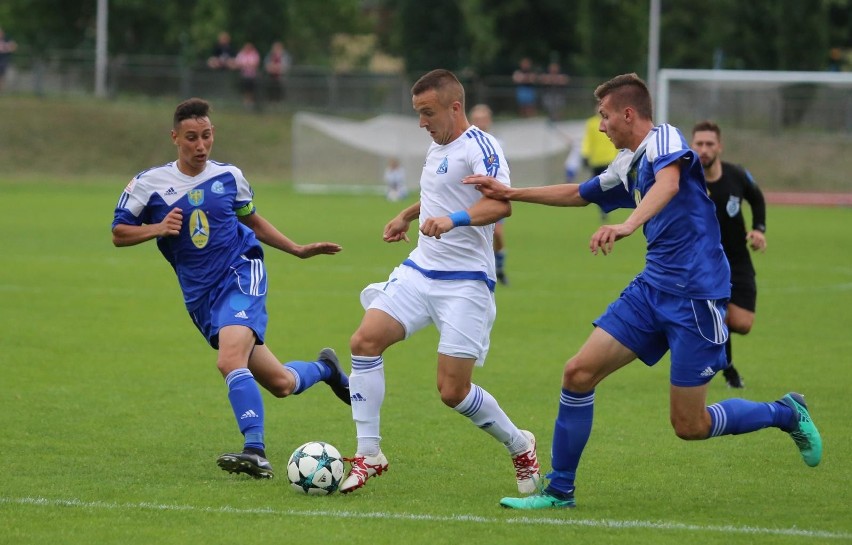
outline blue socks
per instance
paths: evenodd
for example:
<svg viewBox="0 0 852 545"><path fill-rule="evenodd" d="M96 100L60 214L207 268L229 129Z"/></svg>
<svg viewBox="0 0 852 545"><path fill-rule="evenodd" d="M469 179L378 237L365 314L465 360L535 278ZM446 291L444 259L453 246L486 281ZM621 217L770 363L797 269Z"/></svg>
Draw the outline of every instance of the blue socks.
<svg viewBox="0 0 852 545"><path fill-rule="evenodd" d="M229 373L225 378L228 389L228 396L240 431L245 437L244 448L255 450L263 453L265 449L264 438L264 410L261 394L252 374L247 368L240 368Z"/></svg>
<svg viewBox="0 0 852 545"><path fill-rule="evenodd" d="M736 398L722 401L707 407L711 417L711 429L709 437L747 433L768 427L776 427L786 431L791 430L795 424L796 416L790 408L783 404L776 402L756 402Z"/></svg>
<svg viewBox="0 0 852 545"><path fill-rule="evenodd" d="M292 394L300 394L318 382L326 380L331 376L331 369L326 365L317 361L310 362L304 361L292 361L283 365L292 372L295 378L295 388Z"/></svg>
<svg viewBox="0 0 852 545"><path fill-rule="evenodd" d="M546 476L551 480L547 488L547 493L559 498L565 499L573 493L575 475L581 455L585 447L591 432L594 412L594 391L582 394L573 393L563 388L561 394L558 414L554 429L552 448L552 462L553 472Z"/></svg>
<svg viewBox="0 0 852 545"><path fill-rule="evenodd" d="M586 445L592 429L594 406L594 391L582 394L574 393L562 388L557 418L555 423L552 447L552 463L553 471L546 476L551 480L544 492L561 499L567 499L573 494L576 471L583 451ZM742 434L769 427L776 427L786 431L793 429L796 424L797 415L785 404L777 402L755 402L742 399L728 399L706 407L711 417L711 431L709 437Z"/></svg>
<svg viewBox="0 0 852 545"><path fill-rule="evenodd" d="M495 267L497 271L503 270L505 262L505 251L501 250L494 252L495 260Z"/></svg>
<svg viewBox="0 0 852 545"><path fill-rule="evenodd" d="M225 380L228 387L228 396L240 431L245 437L244 448L258 451L262 454L265 450L264 437L264 430L265 426L263 402L259 388L250 370L246 368L239 368L226 375ZM293 361L284 365L294 374L296 385L293 393L298 394L309 388L317 382L330 378L332 371L328 366L320 362Z"/></svg>

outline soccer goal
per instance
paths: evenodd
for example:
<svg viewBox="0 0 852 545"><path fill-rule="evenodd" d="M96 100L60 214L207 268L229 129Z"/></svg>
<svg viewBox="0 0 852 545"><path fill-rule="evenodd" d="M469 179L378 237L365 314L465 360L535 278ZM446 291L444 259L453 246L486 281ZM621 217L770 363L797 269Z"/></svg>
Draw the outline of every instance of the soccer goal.
<svg viewBox="0 0 852 545"><path fill-rule="evenodd" d="M849 177L849 147L852 142L852 73L718 70L696 70L662 69L658 76L655 120L676 125L689 138L692 126L700 120L709 119L718 123L722 130L725 159L745 166L751 170L762 187L777 190L852 192L852 181Z"/></svg>
<svg viewBox="0 0 852 545"><path fill-rule="evenodd" d="M292 144L293 169L292 176L295 189L305 192L333 192L384 193L383 173L389 159L394 158L398 160L406 172L406 183L410 191L416 192L422 167L431 139L425 129L419 127L416 116L388 114L365 120L358 120L299 111L294 117ZM579 144L582 137L583 121L573 121L550 123L543 119L495 121L492 132L502 145L510 167L513 186L528 186L564 182L564 162L571 148Z"/></svg>

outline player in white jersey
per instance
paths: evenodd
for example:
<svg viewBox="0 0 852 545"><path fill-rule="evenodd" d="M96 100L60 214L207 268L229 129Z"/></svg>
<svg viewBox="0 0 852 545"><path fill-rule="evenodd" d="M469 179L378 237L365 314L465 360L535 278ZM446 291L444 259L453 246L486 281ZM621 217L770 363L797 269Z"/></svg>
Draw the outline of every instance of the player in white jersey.
<svg viewBox="0 0 852 545"><path fill-rule="evenodd" d="M443 402L504 444L513 460L519 492L528 494L535 491L539 473L533 434L516 427L489 393L471 382L473 367L484 363L489 347L489 335L497 312L493 292L496 280L493 246L494 222L511 214L511 204L483 197L472 188L461 183L463 177L476 173L489 175L509 186L509 174L501 148L492 136L469 124L465 113L464 88L452 72L435 69L419 79L412 88L413 103L421 127L427 130L434 142L430 145L420 178L420 200L399 213L384 228L383 239L387 242L408 241L407 232L412 221L419 218L419 243L402 265L393 270L388 280L365 287L360 297L366 313L350 341L352 372L350 378L351 404L357 432L357 450L350 471L340 488L344 494L362 487L368 478L383 473L389 464L380 447L380 411L385 395L383 351L432 323L439 331L437 386Z"/></svg>
<svg viewBox="0 0 852 545"><path fill-rule="evenodd" d="M505 217L494 223L494 239L493 244L497 279L501 284L508 285L508 278L505 272L505 264L506 256L504 231ZM491 126L493 121L493 113L490 107L485 104L476 104L470 110L469 115L469 119L472 124L486 133L490 133Z"/></svg>
<svg viewBox="0 0 852 545"><path fill-rule="evenodd" d="M293 242L257 213L252 201L253 193L241 170L234 166L209 160L214 138L208 103L200 99L189 99L176 107L171 137L178 150L178 161L143 171L132 179L120 197L112 225L113 241L116 246L132 246L155 238L160 251L176 272L187 309L195 325L218 353L217 366L228 386L228 397L244 441L243 452L222 454L216 462L222 469L234 473L245 473L257 478L270 478L274 473L265 453L263 404L257 382L278 397L300 393L319 381L326 381L341 401L349 403L348 380L331 348L323 349L316 361L292 361L283 366L263 342L267 323L266 302L267 284L261 242L300 258L339 253L342 247L329 241L302 245Z"/></svg>

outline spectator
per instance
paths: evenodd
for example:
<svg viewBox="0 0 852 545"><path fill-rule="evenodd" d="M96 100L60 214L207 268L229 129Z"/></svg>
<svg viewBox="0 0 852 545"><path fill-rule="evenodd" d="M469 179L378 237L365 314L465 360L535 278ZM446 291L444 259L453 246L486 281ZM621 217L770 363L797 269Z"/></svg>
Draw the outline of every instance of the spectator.
<svg viewBox="0 0 852 545"><path fill-rule="evenodd" d="M569 81L569 77L561 71L560 63L556 62L551 62L548 66L547 72L539 77L539 81L542 87L542 104L547 114L549 120L554 121L560 120L565 106L566 98L566 87Z"/></svg>
<svg viewBox="0 0 852 545"><path fill-rule="evenodd" d="M537 91L535 86L537 78L530 59L525 57L520 60L518 69L514 72L512 77L513 81L516 86L516 100L520 116L525 117L531 117L536 115Z"/></svg>
<svg viewBox="0 0 852 545"><path fill-rule="evenodd" d="M211 56L208 58L207 63L209 67L215 70L225 70L234 68L234 51L231 42L231 38L229 33L223 31L218 34L217 40L212 50Z"/></svg>
<svg viewBox="0 0 852 545"><path fill-rule="evenodd" d="M12 53L18 48L16 42L7 38L2 28L0 28L0 90L2 90L5 76Z"/></svg>
<svg viewBox="0 0 852 545"><path fill-rule="evenodd" d="M242 95L243 105L248 109L253 109L256 104L256 97L258 73L261 60L257 49L252 42L246 42L237 54L234 64L240 73L240 88Z"/></svg>
<svg viewBox="0 0 852 545"><path fill-rule="evenodd" d="M829 49L829 58L828 63L827 70L833 72L838 72L843 71L843 54L841 48L836 47Z"/></svg>
<svg viewBox="0 0 852 545"><path fill-rule="evenodd" d="M264 66L265 72L269 78L269 99L274 102L280 102L284 97L284 77L289 71L291 64L291 57L289 53L285 48L282 42L276 41L272 45L264 60Z"/></svg>

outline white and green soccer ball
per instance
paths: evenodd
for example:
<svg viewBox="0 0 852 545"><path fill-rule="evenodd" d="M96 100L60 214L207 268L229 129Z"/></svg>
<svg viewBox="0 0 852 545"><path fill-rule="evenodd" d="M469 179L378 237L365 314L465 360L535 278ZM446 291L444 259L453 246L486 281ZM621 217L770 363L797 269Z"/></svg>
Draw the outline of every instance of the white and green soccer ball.
<svg viewBox="0 0 852 545"><path fill-rule="evenodd" d="M330 494L337 490L343 477L344 469L344 461L338 450L333 446L324 442L314 441L303 444L295 450L288 461L287 470L288 478L292 488L301 493L311 495L325 495Z"/></svg>

